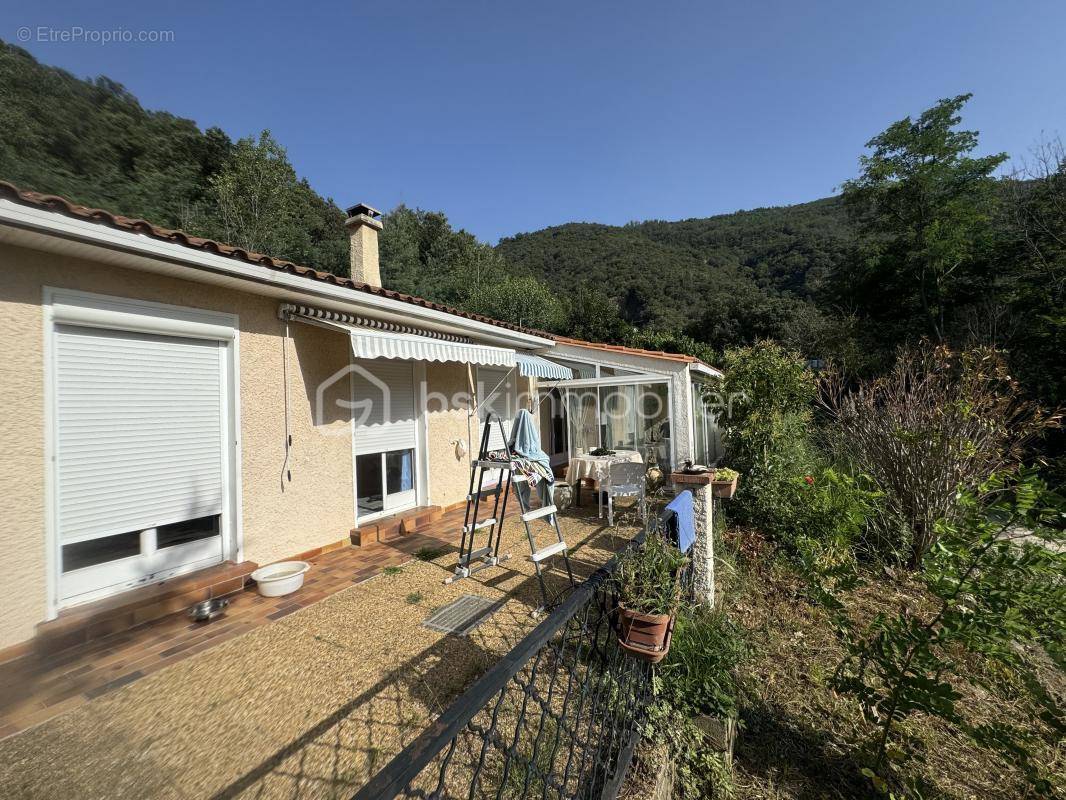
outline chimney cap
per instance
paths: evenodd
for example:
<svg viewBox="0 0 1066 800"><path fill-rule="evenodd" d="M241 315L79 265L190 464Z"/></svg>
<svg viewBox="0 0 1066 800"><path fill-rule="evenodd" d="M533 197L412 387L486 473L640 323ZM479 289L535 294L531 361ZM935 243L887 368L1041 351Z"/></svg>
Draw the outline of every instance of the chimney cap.
<svg viewBox="0 0 1066 800"><path fill-rule="evenodd" d="M381 212L378 210L364 203L359 203L347 208L348 218L363 215L370 217L372 219L377 219L381 217Z"/></svg>

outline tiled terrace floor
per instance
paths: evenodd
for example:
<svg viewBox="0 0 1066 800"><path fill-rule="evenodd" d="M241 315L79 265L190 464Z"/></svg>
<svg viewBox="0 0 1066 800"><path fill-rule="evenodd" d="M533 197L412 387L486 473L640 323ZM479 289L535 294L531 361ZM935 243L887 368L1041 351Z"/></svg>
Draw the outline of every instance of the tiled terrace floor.
<svg viewBox="0 0 1066 800"><path fill-rule="evenodd" d="M161 669L280 618L380 573L384 568L408 562L421 548L441 549L457 542L464 511L460 508L406 536L361 547L347 547L309 559L312 566L301 591L289 597L263 598L251 587L229 597L232 601L224 617L207 624L192 622L181 612L46 657L28 656L0 666L0 740L135 681Z"/></svg>
<svg viewBox="0 0 1066 800"><path fill-rule="evenodd" d="M416 560L356 584L352 564L376 572L423 546L454 540L455 527L401 542L402 549L368 551L377 563L366 564L367 553L340 552L316 559L316 571L343 589L306 604L320 586L309 585L298 609L261 602L246 634L195 642L168 657L152 650L152 659L176 658L164 668L124 662L115 678L143 673L88 700L82 687L77 707L0 741L0 797L153 800L160 798L285 798L289 800L348 797L450 704L458 694L509 650L537 623L529 614L540 600L525 537L517 518L507 518L502 551L513 556L505 565L448 586L442 582L455 564L454 545L432 561ZM576 577L581 581L612 556L636 530L630 521L608 530L588 507L561 515ZM438 609L468 593L491 600L496 610L466 636L444 635L421 624ZM561 564L553 564L546 577L553 595L565 586ZM159 641L158 652L175 646Z"/></svg>

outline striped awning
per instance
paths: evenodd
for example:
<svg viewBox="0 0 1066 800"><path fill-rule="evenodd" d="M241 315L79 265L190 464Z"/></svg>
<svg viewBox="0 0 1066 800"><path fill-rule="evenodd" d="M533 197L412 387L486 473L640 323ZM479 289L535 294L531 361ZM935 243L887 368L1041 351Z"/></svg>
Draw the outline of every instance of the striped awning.
<svg viewBox="0 0 1066 800"><path fill-rule="evenodd" d="M555 380L567 380L573 378L573 373L571 369L555 363L536 355L521 353L516 353L515 358L520 376L533 377Z"/></svg>
<svg viewBox="0 0 1066 800"><path fill-rule="evenodd" d="M417 335L375 331L346 325L349 329L353 353L358 358L372 359L376 358L465 363L480 365L511 367L515 365L516 357L514 350L477 344L455 342L435 339Z"/></svg>
<svg viewBox="0 0 1066 800"><path fill-rule="evenodd" d="M490 366L514 367L516 362L514 349L497 347L415 334L371 329L336 319L326 319L305 314L292 314L293 319L345 333L349 336L354 357L364 359L391 359L421 361L454 362Z"/></svg>

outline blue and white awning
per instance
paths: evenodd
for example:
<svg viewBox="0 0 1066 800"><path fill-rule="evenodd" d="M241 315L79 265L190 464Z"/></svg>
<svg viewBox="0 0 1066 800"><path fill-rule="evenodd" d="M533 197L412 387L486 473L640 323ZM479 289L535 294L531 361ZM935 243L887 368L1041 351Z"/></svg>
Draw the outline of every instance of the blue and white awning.
<svg viewBox="0 0 1066 800"><path fill-rule="evenodd" d="M569 380L574 376L571 369L555 363L539 356L521 353L515 353L515 359L520 375L526 377L534 377L555 380Z"/></svg>

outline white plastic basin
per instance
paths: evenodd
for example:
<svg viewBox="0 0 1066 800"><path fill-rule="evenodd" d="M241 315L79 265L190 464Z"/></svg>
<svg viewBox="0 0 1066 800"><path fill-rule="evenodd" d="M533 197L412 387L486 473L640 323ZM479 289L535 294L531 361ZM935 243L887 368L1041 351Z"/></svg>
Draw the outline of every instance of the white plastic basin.
<svg viewBox="0 0 1066 800"><path fill-rule="evenodd" d="M304 574L311 568L307 562L297 561L291 561L272 564L255 570L250 576L257 584L259 594L266 597L274 597L286 595L296 591L301 587L304 581Z"/></svg>

